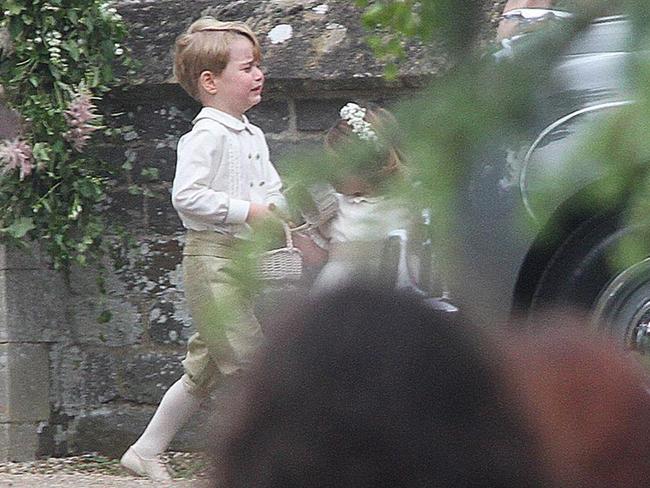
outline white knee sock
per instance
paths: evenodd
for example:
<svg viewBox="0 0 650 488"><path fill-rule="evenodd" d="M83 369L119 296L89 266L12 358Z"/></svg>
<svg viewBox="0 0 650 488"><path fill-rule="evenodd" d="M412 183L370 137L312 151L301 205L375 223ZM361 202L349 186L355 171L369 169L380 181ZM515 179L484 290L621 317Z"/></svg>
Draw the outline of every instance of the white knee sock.
<svg viewBox="0 0 650 488"><path fill-rule="evenodd" d="M145 458L152 458L165 451L176 434L189 419L193 413L197 411L200 406L202 398L189 392L185 386L182 379L178 379L169 389L163 397L159 406L142 435L132 446L139 455Z"/></svg>

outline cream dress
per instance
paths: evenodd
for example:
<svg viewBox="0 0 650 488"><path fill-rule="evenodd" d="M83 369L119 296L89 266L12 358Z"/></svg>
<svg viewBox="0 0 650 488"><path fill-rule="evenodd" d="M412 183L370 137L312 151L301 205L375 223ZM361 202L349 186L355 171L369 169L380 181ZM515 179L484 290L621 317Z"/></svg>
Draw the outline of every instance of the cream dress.
<svg viewBox="0 0 650 488"><path fill-rule="evenodd" d="M320 232L327 242L330 257L314 282L312 293L316 295L347 285L359 278L372 282L377 279L382 270L381 265L382 252L389 236L407 229L410 221L408 212L393 200L385 197L352 196L336 193L338 210L334 217L319 228ZM400 266L399 275L408 273L404 266ZM397 281L404 281L405 276L400 276Z"/></svg>

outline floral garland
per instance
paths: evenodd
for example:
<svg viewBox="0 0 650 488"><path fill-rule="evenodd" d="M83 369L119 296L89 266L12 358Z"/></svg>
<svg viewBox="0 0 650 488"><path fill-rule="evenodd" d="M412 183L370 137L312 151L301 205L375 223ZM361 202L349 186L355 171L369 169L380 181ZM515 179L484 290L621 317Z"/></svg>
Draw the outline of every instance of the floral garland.
<svg viewBox="0 0 650 488"><path fill-rule="evenodd" d="M361 107L357 104L350 102L341 108L340 112L340 116L351 128L353 132L362 140L368 141L376 143L378 139L376 132L372 129L372 125L365 120L366 109Z"/></svg>
<svg viewBox="0 0 650 488"><path fill-rule="evenodd" d="M18 113L22 122L18 137L0 142L0 238L7 242L22 243L26 238L42 242L52 258L55 267L66 269L74 262L85 264L89 258L98 258L103 252L103 236L109 224L101 214L106 204L106 190L117 169L88 152L91 137L97 132L108 132L94 103L119 79L113 71L118 67L127 72L134 67L122 44L127 31L122 19L110 2L102 0L4 0L0 18L0 97L0 101Z"/></svg>

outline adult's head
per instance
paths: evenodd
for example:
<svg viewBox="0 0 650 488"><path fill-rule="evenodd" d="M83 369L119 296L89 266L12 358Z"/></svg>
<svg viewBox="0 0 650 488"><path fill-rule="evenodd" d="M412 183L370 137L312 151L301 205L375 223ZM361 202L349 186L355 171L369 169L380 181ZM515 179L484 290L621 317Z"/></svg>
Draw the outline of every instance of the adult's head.
<svg viewBox="0 0 650 488"><path fill-rule="evenodd" d="M211 439L217 474L214 486L233 488L305 488L330 486L339 488L448 486L453 487L528 487L545 486L536 461L536 447L495 370L494 357L479 337L481 332L459 318L430 309L418 299L388 291L374 291L356 287L343 290L307 304L269 342L254 365L238 397L231 405L231 416L224 429Z"/></svg>

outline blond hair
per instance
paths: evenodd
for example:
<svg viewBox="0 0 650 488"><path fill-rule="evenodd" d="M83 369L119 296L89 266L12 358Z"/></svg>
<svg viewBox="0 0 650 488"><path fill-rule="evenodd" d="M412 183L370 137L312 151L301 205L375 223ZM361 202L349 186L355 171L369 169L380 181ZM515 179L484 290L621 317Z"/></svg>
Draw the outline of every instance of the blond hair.
<svg viewBox="0 0 650 488"><path fill-rule="evenodd" d="M234 40L243 35L253 43L253 52L255 61L259 62L261 58L261 51L259 43L254 33L248 25L240 21L223 22L211 17L202 17L190 25L186 32L178 37L175 43L174 60L174 75L176 80L188 94L199 101L199 77L202 72L209 71L218 76L224 69L229 61L229 47Z"/></svg>

